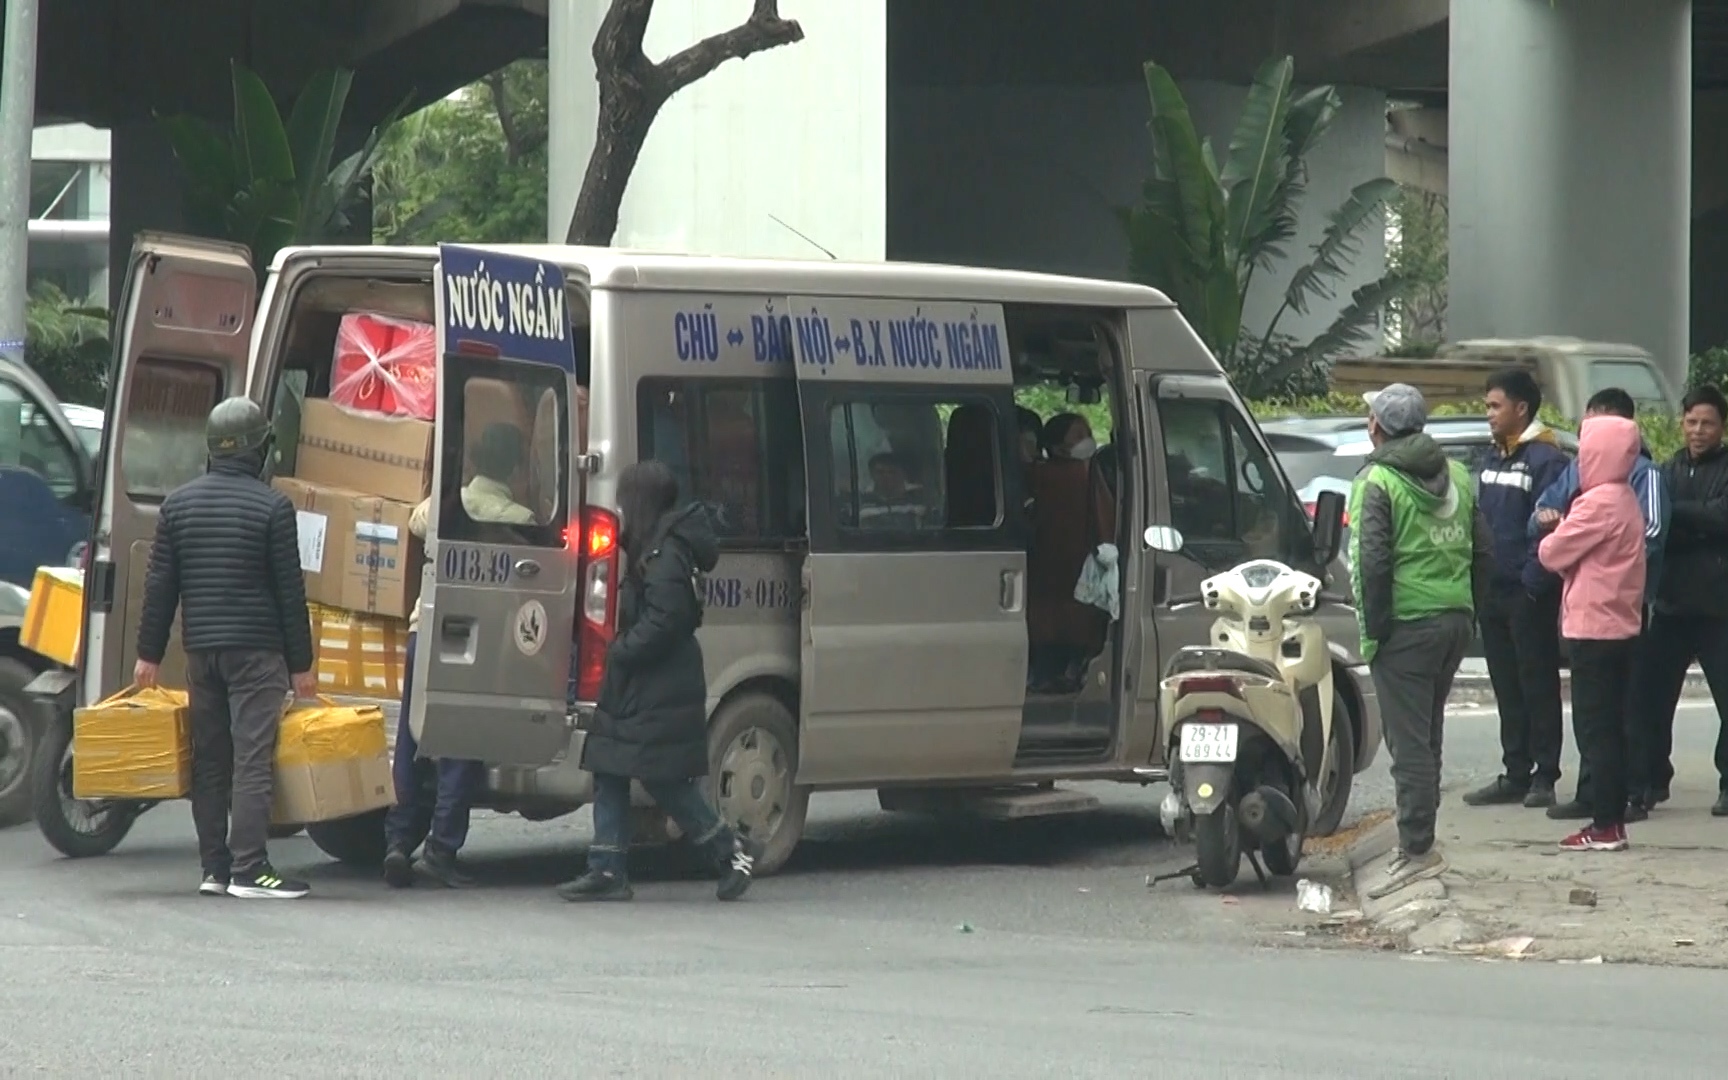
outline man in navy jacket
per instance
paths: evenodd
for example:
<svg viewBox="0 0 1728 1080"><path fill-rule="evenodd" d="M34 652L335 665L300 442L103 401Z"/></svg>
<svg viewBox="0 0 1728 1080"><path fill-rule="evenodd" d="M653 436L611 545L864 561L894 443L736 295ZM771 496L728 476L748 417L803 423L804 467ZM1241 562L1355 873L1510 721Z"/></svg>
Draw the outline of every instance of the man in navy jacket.
<svg viewBox="0 0 1728 1080"><path fill-rule="evenodd" d="M1642 447L1629 479L1645 520L1646 580L1646 610L1655 601L1670 514L1666 482L1660 469L1652 460L1646 447ZM1628 775L1632 798L1627 821L1641 820L1649 815L1644 796L1650 787L1646 725L1630 722L1644 711L1638 704L1638 677L1630 681L1627 708L1631 754ZM1537 537L1557 526L1581 488L1575 460L1537 500L1537 509L1530 519L1530 536ZM1610 415L1636 419L1636 404L1626 390L1610 387L1595 394L1586 405L1586 416ZM1547 810L1549 818L1580 819L1592 817L1588 793L1591 776L1590 762L1581 758L1576 798Z"/></svg>
<svg viewBox="0 0 1728 1080"><path fill-rule="evenodd" d="M1552 431L1536 418L1542 401L1540 388L1528 370L1517 368L1498 372L1487 380L1486 410L1495 445L1481 473L1478 505L1494 539L1494 567L1489 587L1477 610L1490 677L1500 714L1504 772L1485 787L1464 796L1472 806L1519 803L1532 808L1554 806L1563 738L1559 640L1560 580L1541 566L1529 525L1538 500L1564 471L1569 459L1556 443Z"/></svg>

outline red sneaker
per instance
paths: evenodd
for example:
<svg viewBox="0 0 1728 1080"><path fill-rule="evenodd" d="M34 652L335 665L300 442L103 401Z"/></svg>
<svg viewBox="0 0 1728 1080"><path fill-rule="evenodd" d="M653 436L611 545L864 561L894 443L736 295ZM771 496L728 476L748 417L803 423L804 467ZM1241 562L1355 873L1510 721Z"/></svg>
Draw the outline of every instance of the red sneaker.
<svg viewBox="0 0 1728 1080"><path fill-rule="evenodd" d="M1597 851L1610 852L1627 850L1629 843L1624 825L1619 824L1600 828L1593 825L1585 828L1561 841L1560 848L1565 851Z"/></svg>

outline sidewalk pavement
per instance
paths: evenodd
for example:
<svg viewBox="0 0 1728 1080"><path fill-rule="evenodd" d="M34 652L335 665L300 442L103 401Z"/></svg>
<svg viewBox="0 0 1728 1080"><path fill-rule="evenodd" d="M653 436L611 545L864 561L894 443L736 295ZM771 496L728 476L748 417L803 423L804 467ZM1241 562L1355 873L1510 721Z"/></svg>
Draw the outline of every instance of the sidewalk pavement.
<svg viewBox="0 0 1728 1080"><path fill-rule="evenodd" d="M1448 701L1453 706L1494 704L1495 698L1483 657L1466 657L1456 675ZM1709 697L1709 690L1700 668L1695 665L1689 669L1682 696L1683 700L1693 700ZM1569 701L1570 689L1570 671L1563 668L1561 673L1563 698Z"/></svg>
<svg viewBox="0 0 1728 1080"><path fill-rule="evenodd" d="M1440 818L1440 844L1449 866L1438 879L1416 882L1379 901L1366 900L1366 891L1384 872L1397 833L1389 820L1355 843L1348 855L1353 887L1365 925L1379 942L1419 951L1580 962L1625 962L1728 968L1728 819L1712 818L1708 810L1716 795L1715 768L1707 755L1692 755L1676 761L1678 776L1671 801L1656 810L1648 821L1629 825L1630 850L1616 853L1562 853L1557 842L1583 823L1552 821L1540 810L1511 807L1473 808L1461 804L1462 787L1446 792Z"/></svg>

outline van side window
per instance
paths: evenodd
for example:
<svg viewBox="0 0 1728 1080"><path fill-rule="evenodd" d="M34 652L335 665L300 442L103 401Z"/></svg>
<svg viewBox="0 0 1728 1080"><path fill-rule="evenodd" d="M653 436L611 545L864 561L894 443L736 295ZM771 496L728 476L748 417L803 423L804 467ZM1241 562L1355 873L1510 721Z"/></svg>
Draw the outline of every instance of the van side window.
<svg viewBox="0 0 1728 1080"><path fill-rule="evenodd" d="M1205 399L1159 399L1158 406L1163 437L1172 521L1187 542L1220 551L1228 558L1283 558L1290 525L1287 498L1275 468L1235 407L1228 402Z"/></svg>
<svg viewBox="0 0 1728 1080"><path fill-rule="evenodd" d="M987 400L955 400L948 396L884 395L869 399L835 400L828 408L834 512L838 528L872 534L916 534L944 531L997 528L1002 521L998 417Z"/></svg>
<svg viewBox="0 0 1728 1080"><path fill-rule="evenodd" d="M129 391L125 416L120 424L120 463L128 495L136 501L159 502L175 489L205 472L208 455L205 432L208 415L223 395L223 379L219 370L198 364L145 357L138 361Z"/></svg>
<svg viewBox="0 0 1728 1080"><path fill-rule="evenodd" d="M9 380L0 380L0 466L24 468L39 476L58 499L68 498L78 490L81 481L79 460L74 449L54 426L40 404L22 388Z"/></svg>
<svg viewBox="0 0 1728 1080"><path fill-rule="evenodd" d="M556 369L530 363L451 356L446 358L443 401L445 442L441 447L444 489L440 493L439 527L440 539L562 549L567 515L567 465L570 455L569 409L566 377Z"/></svg>
<svg viewBox="0 0 1728 1080"><path fill-rule="evenodd" d="M638 458L659 460L674 471L683 499L703 503L722 542L732 546L782 542L801 533L802 491L802 456L798 441L796 386L791 380L643 378L638 385ZM790 513L794 496L799 514Z"/></svg>

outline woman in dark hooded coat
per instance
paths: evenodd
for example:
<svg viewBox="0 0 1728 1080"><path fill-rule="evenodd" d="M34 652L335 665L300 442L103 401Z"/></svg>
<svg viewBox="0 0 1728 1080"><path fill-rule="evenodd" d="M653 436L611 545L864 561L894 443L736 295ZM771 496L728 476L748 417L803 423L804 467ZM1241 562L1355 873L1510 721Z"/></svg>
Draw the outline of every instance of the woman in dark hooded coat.
<svg viewBox="0 0 1728 1080"><path fill-rule="evenodd" d="M749 887L756 850L723 823L694 780L708 773L706 683L702 651L695 635L702 619L701 576L716 567L719 548L705 509L696 503L679 510L675 475L662 462L644 461L625 468L619 481L620 541L627 564L620 586L617 633L609 650L595 713L583 745L581 765L594 775L594 835L586 874L558 888L565 900L628 900L633 894L625 869L630 837L630 783L636 779L720 872L719 899L735 900Z"/></svg>

